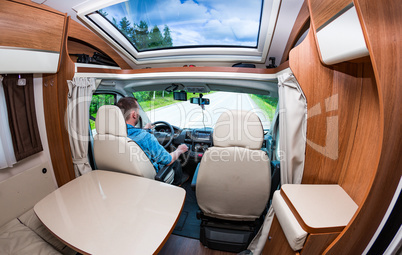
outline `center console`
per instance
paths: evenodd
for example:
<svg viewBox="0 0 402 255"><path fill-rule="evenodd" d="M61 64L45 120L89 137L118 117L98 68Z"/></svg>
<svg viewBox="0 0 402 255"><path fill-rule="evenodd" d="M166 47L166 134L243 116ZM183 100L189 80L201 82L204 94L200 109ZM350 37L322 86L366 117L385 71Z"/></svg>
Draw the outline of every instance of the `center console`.
<svg viewBox="0 0 402 255"><path fill-rule="evenodd" d="M212 135L213 131L212 128L206 128L204 129L198 129L188 130L184 141L189 147L189 156L197 162L201 159L204 153L209 147L213 146L213 142Z"/></svg>

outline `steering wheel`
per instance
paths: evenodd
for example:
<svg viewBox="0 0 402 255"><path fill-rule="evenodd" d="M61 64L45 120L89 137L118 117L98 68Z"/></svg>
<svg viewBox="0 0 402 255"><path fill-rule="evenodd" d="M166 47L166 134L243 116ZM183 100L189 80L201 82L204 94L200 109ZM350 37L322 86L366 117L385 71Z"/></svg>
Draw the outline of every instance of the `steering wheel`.
<svg viewBox="0 0 402 255"><path fill-rule="evenodd" d="M160 144L165 148L166 148L172 143L174 136L174 130L172 126L172 125L167 122L163 121L157 121L151 124L151 125L155 126L161 124L165 125L170 129L170 133L168 132L159 132L153 131L154 135L157 139ZM166 144L164 144L166 140L168 140Z"/></svg>

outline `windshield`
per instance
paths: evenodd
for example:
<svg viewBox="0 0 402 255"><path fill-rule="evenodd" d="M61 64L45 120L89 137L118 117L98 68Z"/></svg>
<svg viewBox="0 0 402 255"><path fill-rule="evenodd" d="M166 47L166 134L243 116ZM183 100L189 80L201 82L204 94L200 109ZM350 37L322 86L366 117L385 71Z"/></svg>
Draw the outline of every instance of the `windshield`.
<svg viewBox="0 0 402 255"><path fill-rule="evenodd" d="M139 103L148 116L151 122L160 121L165 121L175 126L182 128L202 128L207 127L214 128L216 121L223 112L227 110L242 110L255 112L260 118L263 125L264 129L269 129L274 115L278 100L267 95L250 94L227 92L212 92L203 94L204 98L210 99L210 104L205 106L205 111L197 104L191 104L189 99L192 97L199 97L199 94L187 93L187 101L177 101L173 100L173 93L164 91L143 91L133 93L133 96L136 97Z"/></svg>

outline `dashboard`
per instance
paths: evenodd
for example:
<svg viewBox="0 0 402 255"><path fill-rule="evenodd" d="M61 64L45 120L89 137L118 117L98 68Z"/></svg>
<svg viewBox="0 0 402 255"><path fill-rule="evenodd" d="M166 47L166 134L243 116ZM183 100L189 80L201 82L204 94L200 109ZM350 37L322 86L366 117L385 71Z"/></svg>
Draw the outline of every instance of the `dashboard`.
<svg viewBox="0 0 402 255"><path fill-rule="evenodd" d="M176 126L172 126L174 130L174 137L172 141L173 146L176 147L181 144L185 144L189 147L188 154L188 159L195 162L199 162L207 149L213 146L213 128L205 127L207 128L184 128L182 129ZM264 140L261 149L267 152L270 157L270 152L272 145L272 137L266 132L264 136ZM155 131L163 133L164 132L170 133L170 128L164 125L159 125L155 127Z"/></svg>
<svg viewBox="0 0 402 255"><path fill-rule="evenodd" d="M187 128L181 129L175 126L172 126L174 130L174 137L172 143L176 147L181 144L185 144L189 147L188 154L189 158L197 163L201 159L206 150L213 145L213 137L212 139L213 129L211 128ZM159 132L170 132L169 128L163 125L158 126L154 129Z"/></svg>

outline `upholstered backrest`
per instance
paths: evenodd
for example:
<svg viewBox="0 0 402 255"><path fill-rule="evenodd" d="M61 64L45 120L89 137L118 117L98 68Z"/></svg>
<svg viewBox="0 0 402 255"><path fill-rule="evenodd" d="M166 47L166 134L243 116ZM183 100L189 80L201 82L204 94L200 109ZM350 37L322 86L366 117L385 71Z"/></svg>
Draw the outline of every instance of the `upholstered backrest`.
<svg viewBox="0 0 402 255"><path fill-rule="evenodd" d="M120 109L116 106L112 105L103 105L98 110L97 117L95 121L96 130L97 134L109 134L114 136L123 137L127 137L127 129L125 121Z"/></svg>
<svg viewBox="0 0 402 255"><path fill-rule="evenodd" d="M203 155L198 172L196 187L196 191L197 201L203 213L207 216L223 219L243 221L249 221L260 217L268 201L270 192L271 178L270 162L266 153L260 149L263 139L263 130L261 122L256 114L252 112L238 111L229 111L222 114L218 120L214 132L214 147L209 148Z"/></svg>
<svg viewBox="0 0 402 255"><path fill-rule="evenodd" d="M214 129L213 138L214 146L221 147L243 147L251 149L260 149L262 145L263 139L263 129L261 121L255 113L251 111L233 110L223 112L217 121Z"/></svg>
<svg viewBox="0 0 402 255"><path fill-rule="evenodd" d="M250 150L245 148L237 147L222 148L218 147L213 147L208 149L202 158L197 178L196 189L196 195L199 206L205 215L217 218L223 219L244 221L245 220L253 220L260 217L268 201L270 190L271 177L270 164L267 154L260 150Z"/></svg>
<svg viewBox="0 0 402 255"><path fill-rule="evenodd" d="M121 111L117 106L105 105L99 108L96 120L95 122L97 133L94 138L94 153L95 159L98 169L127 173L152 179L155 179L156 172L151 162L141 148L133 141L127 137L127 131L126 124Z"/></svg>

